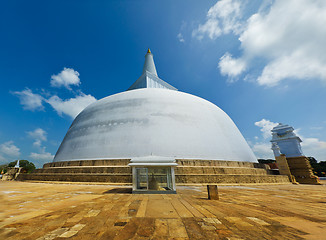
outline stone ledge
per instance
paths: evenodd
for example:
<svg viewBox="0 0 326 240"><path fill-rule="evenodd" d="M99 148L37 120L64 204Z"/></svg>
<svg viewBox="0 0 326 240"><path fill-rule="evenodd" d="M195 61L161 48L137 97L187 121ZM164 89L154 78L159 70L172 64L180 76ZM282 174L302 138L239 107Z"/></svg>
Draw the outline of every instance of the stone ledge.
<svg viewBox="0 0 326 240"><path fill-rule="evenodd" d="M248 162L244 162L212 160L203 160L177 159L178 166L175 169L175 176L177 185L184 184L227 184L234 185L232 184L264 183L268 184L289 183L288 176L269 175L268 168L263 164ZM127 166L130 161L129 159L117 159L107 160L102 159L98 160L85 160L56 162L44 164L44 168L38 169L33 174L22 174L18 180L45 181L81 182L94 182L118 184L132 184L132 177L131 168Z"/></svg>

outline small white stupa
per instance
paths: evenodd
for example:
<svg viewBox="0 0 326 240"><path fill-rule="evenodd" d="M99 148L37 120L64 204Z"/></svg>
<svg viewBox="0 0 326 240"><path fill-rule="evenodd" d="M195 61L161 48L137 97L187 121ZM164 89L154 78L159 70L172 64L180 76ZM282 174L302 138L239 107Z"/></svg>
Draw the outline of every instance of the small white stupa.
<svg viewBox="0 0 326 240"><path fill-rule="evenodd" d="M19 162L19 160L17 160L17 162L15 166L15 168L19 168L20 167Z"/></svg>
<svg viewBox="0 0 326 240"><path fill-rule="evenodd" d="M280 156L280 154L284 154L287 157L296 157L303 156L303 155L300 143L303 141L294 133L294 131L293 127L279 123L277 126L272 129L272 139L271 141L272 145L272 149L274 153L275 157Z"/></svg>
<svg viewBox="0 0 326 240"><path fill-rule="evenodd" d="M313 184L320 184L318 177L314 175L313 170L311 166L308 158L304 156L300 144L302 141L299 136L295 134L293 127L280 123L271 130L272 134L272 148L279 170L280 174L288 175L289 179L294 183Z"/></svg>

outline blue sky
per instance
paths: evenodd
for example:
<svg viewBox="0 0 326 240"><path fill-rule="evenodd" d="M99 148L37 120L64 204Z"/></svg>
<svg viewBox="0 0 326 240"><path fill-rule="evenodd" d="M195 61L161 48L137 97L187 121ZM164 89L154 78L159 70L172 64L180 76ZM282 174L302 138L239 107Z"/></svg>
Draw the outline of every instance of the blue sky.
<svg viewBox="0 0 326 240"><path fill-rule="evenodd" d="M234 121L254 151L258 158L272 157L269 130L279 122L293 126L303 141L302 145L305 155L315 157L319 160L326 160L326 27L326 2L321 0L255 1L226 0L216 1L84 1L11 1L1 2L0 13L1 48L0 61L0 164L19 158L31 160L40 168L43 163L51 161L74 117L85 107L96 100L125 90L141 75L144 56L148 47L152 50L158 73L161 78L181 91L193 94L209 100L225 111Z"/></svg>

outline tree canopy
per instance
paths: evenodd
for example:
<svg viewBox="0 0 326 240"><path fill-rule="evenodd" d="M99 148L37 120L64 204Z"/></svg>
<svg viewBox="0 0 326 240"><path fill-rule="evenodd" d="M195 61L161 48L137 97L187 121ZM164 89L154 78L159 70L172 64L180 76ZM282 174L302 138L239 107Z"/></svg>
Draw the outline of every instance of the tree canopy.
<svg viewBox="0 0 326 240"><path fill-rule="evenodd" d="M22 167L23 169L23 171L25 171L29 173L33 171L36 167L35 166L32 162L30 162L27 160L19 160L19 167ZM8 166L9 167L15 167L15 164L16 166L18 160L16 160L14 161L9 163Z"/></svg>
<svg viewBox="0 0 326 240"><path fill-rule="evenodd" d="M321 177L325 177L326 175L326 161L322 161L318 162L317 161L314 157L308 157L309 160L312 168L313 168L313 170L317 176Z"/></svg>

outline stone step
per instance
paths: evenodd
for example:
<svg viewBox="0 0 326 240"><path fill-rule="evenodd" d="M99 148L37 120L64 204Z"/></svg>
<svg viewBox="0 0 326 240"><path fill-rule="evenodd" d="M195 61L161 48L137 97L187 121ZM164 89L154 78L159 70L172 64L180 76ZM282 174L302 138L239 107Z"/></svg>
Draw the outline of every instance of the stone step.
<svg viewBox="0 0 326 240"><path fill-rule="evenodd" d="M257 168L261 168L265 169L267 168L265 164L250 162L227 161L221 160L200 160L180 159L175 159L179 166L212 166L235 167L240 167ZM79 160L69 161L53 162L44 164L43 168L55 167L59 167L82 166L126 166L130 163L130 159L99 159L95 160Z"/></svg>
<svg viewBox="0 0 326 240"><path fill-rule="evenodd" d="M200 184L204 185L209 184L237 184L262 183L266 184L273 183L289 183L288 177L284 175L250 175L246 174L238 175L228 175L222 174L218 175L206 174L198 174L194 175L188 174L181 175L175 175L177 185L190 184ZM86 182L98 182L115 183L132 184L132 174L73 174L39 173L35 173L33 174L21 174L17 180L34 180L45 181Z"/></svg>
<svg viewBox="0 0 326 240"><path fill-rule="evenodd" d="M269 167L267 165L259 163L249 162L230 161L216 160L199 160L181 159L176 159L177 164L180 166L211 166L230 167L241 167L254 168L258 168L269 169Z"/></svg>
<svg viewBox="0 0 326 240"><path fill-rule="evenodd" d="M34 170L34 173L56 173L61 174L66 173L75 174L82 173L103 174L109 173L126 174L131 174L131 168L128 166L77 166L71 166L69 167L54 167L39 169Z"/></svg>
<svg viewBox="0 0 326 240"><path fill-rule="evenodd" d="M130 174L93 174L95 173L89 174L81 174L83 173L78 174L74 173L74 174L69 173L69 174L46 173L45 173L34 173L30 174L20 174L17 179L18 180L51 181L55 181L76 182L96 182L117 183L128 183L132 184L132 175Z"/></svg>
<svg viewBox="0 0 326 240"><path fill-rule="evenodd" d="M176 174L236 174L244 174L263 175L267 175L267 171L264 169L256 168L234 167L227 167L205 166L178 166L175 170ZM68 167L52 167L40 169L36 169L33 173L72 173L70 174L77 173L92 173L96 174L107 173L127 173L125 174L131 173L131 168L127 166L72 166Z"/></svg>
<svg viewBox="0 0 326 240"><path fill-rule="evenodd" d="M263 164L248 162L225 161L213 160L199 160L177 159L178 166L175 169L176 183L180 185L185 184L239 184L262 183L289 183L288 176L270 175L271 171ZM20 174L18 180L54 181L77 182L99 182L128 184L132 183L131 167L128 166L130 159L118 159L108 160L99 159L95 160L86 160L46 163L42 169L36 169L34 173L28 174Z"/></svg>
<svg viewBox="0 0 326 240"><path fill-rule="evenodd" d="M58 167L62 167L81 166L126 166L129 164L130 160L131 159L99 159L95 160L83 160L67 161L55 162L47 163L43 165L43 168Z"/></svg>
<svg viewBox="0 0 326 240"><path fill-rule="evenodd" d="M256 168L236 167L226 167L206 166L180 166L176 167L175 172L177 174L235 174L233 175L240 174L244 174L263 175L267 175L267 173L266 169Z"/></svg>
<svg viewBox="0 0 326 240"><path fill-rule="evenodd" d="M218 183L225 184L233 184L231 183L239 184L244 183L242 184L249 183L289 183L289 178L285 175L249 175L245 174L241 175L224 175L226 174L219 175L203 174L191 175L187 175L183 174L185 175L175 175L176 181L180 185L184 184L182 183L189 184L220 184Z"/></svg>

